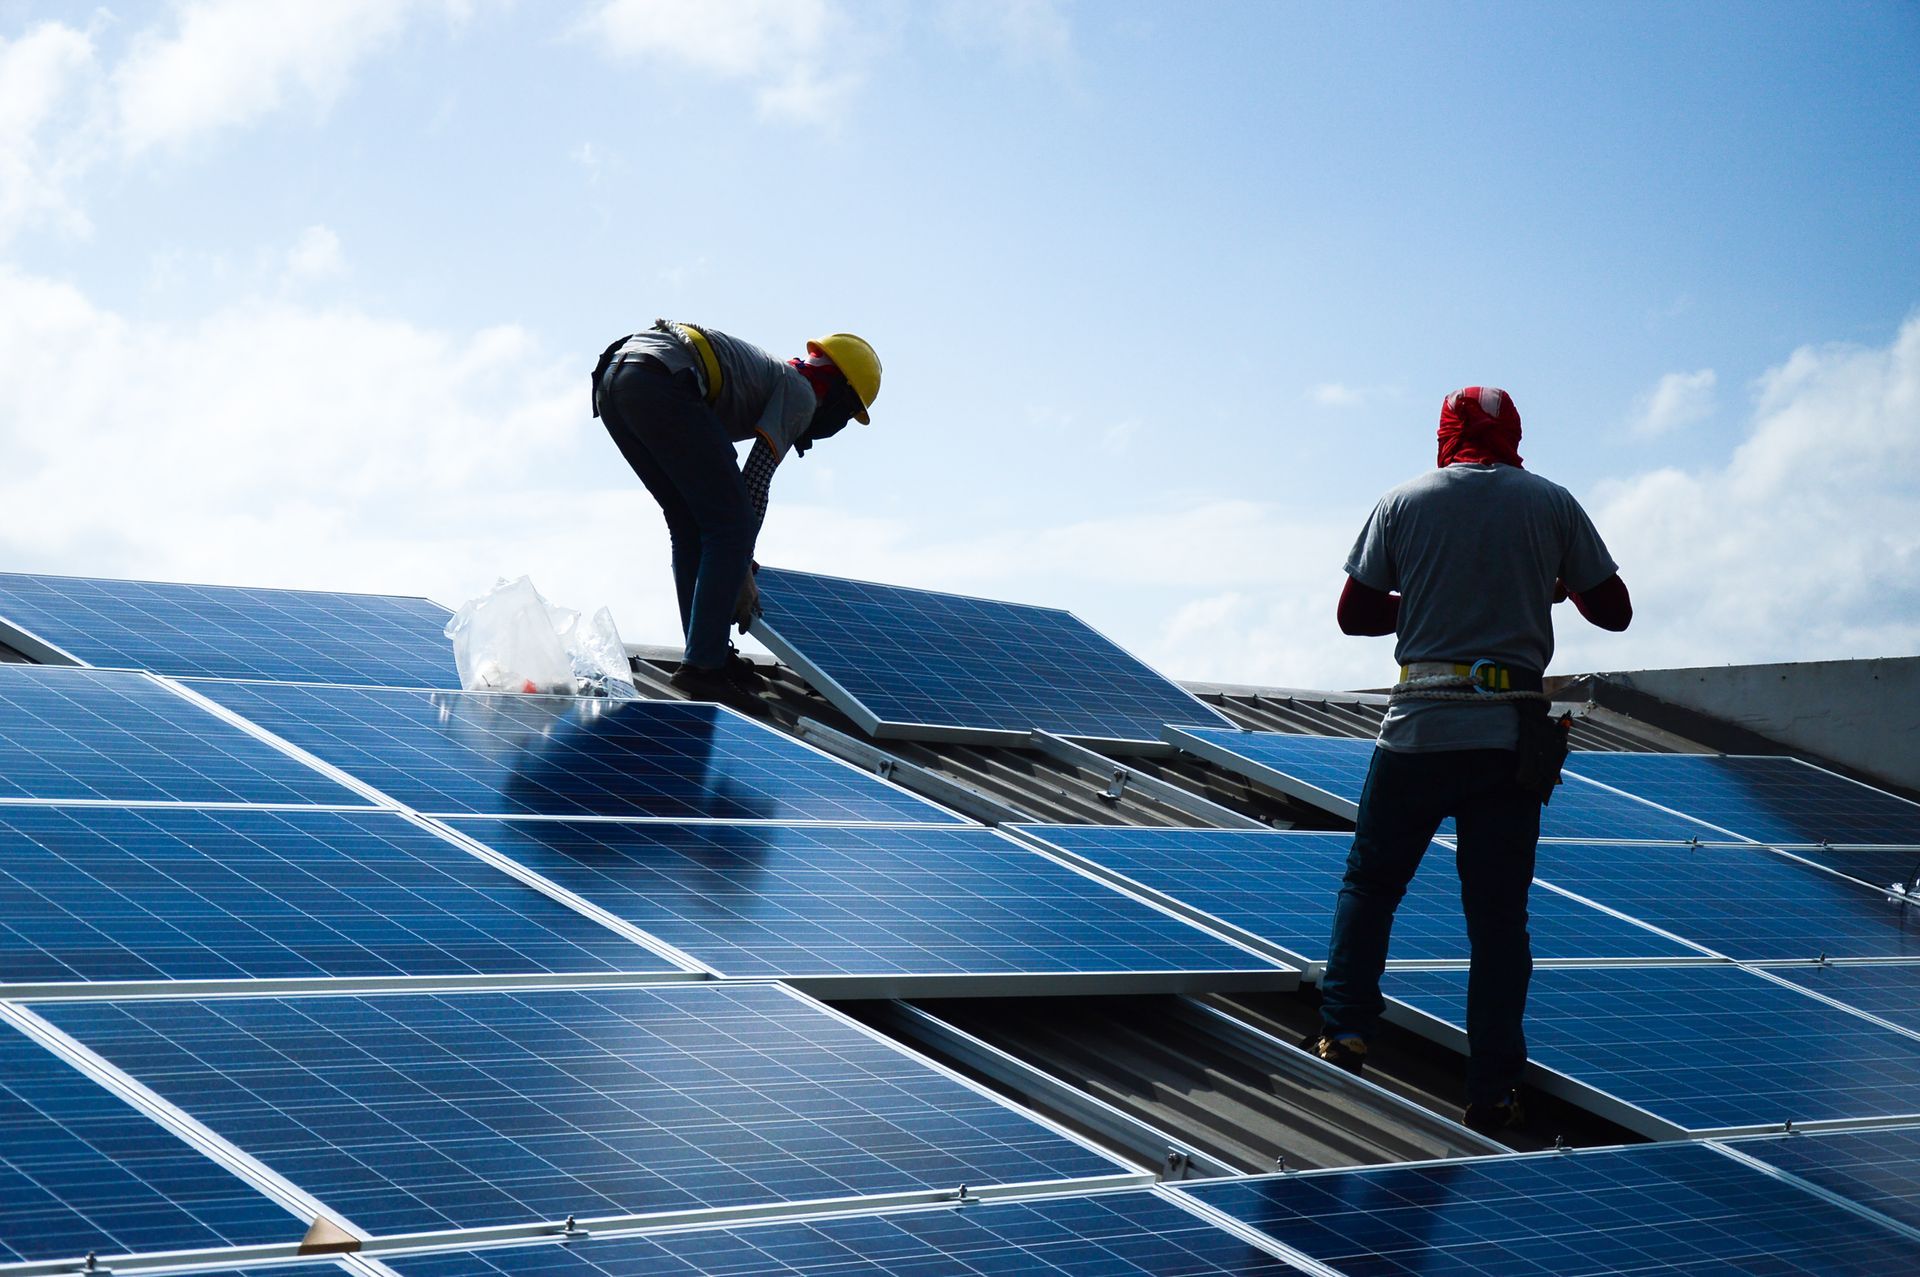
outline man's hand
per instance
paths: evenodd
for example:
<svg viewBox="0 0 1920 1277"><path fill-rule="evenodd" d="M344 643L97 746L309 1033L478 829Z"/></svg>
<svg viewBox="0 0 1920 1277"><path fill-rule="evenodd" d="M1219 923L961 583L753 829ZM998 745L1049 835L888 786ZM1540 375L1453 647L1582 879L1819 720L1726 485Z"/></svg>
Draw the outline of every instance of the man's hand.
<svg viewBox="0 0 1920 1277"><path fill-rule="evenodd" d="M744 579L735 604L733 619L740 633L746 633L753 620L761 612L756 580L751 570Z"/></svg>
<svg viewBox="0 0 1920 1277"><path fill-rule="evenodd" d="M1557 577L1553 584L1551 602L1556 605L1566 600L1570 595L1563 579Z"/></svg>

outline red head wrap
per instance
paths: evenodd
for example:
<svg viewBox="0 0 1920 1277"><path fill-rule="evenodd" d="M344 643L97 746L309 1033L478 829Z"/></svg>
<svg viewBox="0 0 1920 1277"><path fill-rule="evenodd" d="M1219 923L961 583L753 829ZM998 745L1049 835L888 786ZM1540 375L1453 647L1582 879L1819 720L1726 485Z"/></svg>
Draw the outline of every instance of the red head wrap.
<svg viewBox="0 0 1920 1277"><path fill-rule="evenodd" d="M1509 396L1498 387L1465 387L1449 395L1443 402L1439 418L1437 463L1441 468L1457 462L1506 464L1519 468L1523 462L1516 449L1522 434L1520 415Z"/></svg>

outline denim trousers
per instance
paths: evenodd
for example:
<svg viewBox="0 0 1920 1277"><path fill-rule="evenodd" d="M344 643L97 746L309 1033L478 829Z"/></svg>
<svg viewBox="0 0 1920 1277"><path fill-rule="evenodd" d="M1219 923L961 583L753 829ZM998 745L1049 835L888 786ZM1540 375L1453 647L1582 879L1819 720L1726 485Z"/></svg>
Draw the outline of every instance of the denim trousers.
<svg viewBox="0 0 1920 1277"><path fill-rule="evenodd" d="M1335 912L1327 969L1321 983L1325 1032L1371 1038L1384 1008L1380 985L1395 911L1441 822L1451 816L1457 832L1457 867L1471 955L1466 1023L1471 1053L1467 1078L1469 1103L1496 1103L1505 1100L1519 1081L1527 1057L1522 1022L1532 967L1527 908L1540 824L1540 801L1514 784L1515 754L1507 750L1466 750L1414 753L1375 749L1362 794L1357 826Z"/></svg>
<svg viewBox="0 0 1920 1277"><path fill-rule="evenodd" d="M725 663L728 648L727 629L750 564L758 529L744 479L725 429L700 395L691 374L670 375L657 364L628 362L610 365L603 378L600 403L602 420L621 454L661 508L670 536L673 572L688 664L713 669Z"/></svg>

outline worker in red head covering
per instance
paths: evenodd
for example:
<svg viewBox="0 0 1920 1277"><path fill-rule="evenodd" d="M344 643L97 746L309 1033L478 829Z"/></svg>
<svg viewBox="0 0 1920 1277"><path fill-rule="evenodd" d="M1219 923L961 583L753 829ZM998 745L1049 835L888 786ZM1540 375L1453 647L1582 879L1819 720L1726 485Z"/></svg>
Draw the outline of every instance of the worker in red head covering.
<svg viewBox="0 0 1920 1277"><path fill-rule="evenodd" d="M1446 396L1440 410L1435 469L1393 489L1379 501L1348 558L1338 620L1346 634L1396 634L1399 671L1364 788L1321 986L1323 1027L1307 1044L1324 1059L1358 1073L1383 1009L1380 987L1394 912L1441 822L1456 821L1458 870L1471 947L1466 1125L1487 1134L1517 1128L1525 1119L1517 1090L1526 1056L1522 1017L1532 966L1526 911L1543 806L1550 798L1566 753L1566 725L1551 718L1542 679L1553 650L1551 606L1570 595L1587 620L1610 631L1627 628L1632 607L1614 562L1588 516L1569 492L1522 467L1520 413L1504 389L1471 385Z"/></svg>

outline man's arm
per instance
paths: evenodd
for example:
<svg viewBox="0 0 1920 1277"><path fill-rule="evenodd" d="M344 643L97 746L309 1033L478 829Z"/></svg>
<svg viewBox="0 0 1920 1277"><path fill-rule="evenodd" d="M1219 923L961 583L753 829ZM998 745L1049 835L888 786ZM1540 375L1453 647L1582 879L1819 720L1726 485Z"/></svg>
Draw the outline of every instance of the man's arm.
<svg viewBox="0 0 1920 1277"><path fill-rule="evenodd" d="M756 529L763 524L768 503L771 478L780 461L764 438L756 438L742 470L755 520Z"/></svg>
<svg viewBox="0 0 1920 1277"><path fill-rule="evenodd" d="M1376 636L1396 633L1401 599L1399 595L1373 589L1349 575L1337 607L1337 621L1343 633L1354 636Z"/></svg>
<svg viewBox="0 0 1920 1277"><path fill-rule="evenodd" d="M1582 616L1593 625L1614 632L1624 631L1630 624L1632 617L1632 606L1627 588L1617 572L1587 591L1568 594Z"/></svg>

